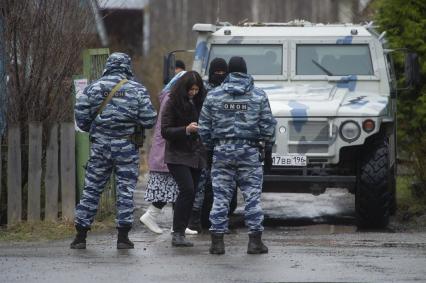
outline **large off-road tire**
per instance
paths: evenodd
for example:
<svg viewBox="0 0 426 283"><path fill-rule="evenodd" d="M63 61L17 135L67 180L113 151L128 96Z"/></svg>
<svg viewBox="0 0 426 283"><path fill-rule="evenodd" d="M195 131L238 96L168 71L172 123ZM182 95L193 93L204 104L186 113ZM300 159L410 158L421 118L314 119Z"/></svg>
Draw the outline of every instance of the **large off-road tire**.
<svg viewBox="0 0 426 283"><path fill-rule="evenodd" d="M202 229L206 229L210 228L211 224L209 218L209 217L213 202L213 194L211 185L206 185L205 191L205 195L203 204L202 208L201 219ZM233 214L237 206L237 190L235 190L233 197L231 201L230 206L229 215Z"/></svg>
<svg viewBox="0 0 426 283"><path fill-rule="evenodd" d="M392 198L391 179L393 174L392 170L389 166L389 145L386 137L380 136L369 141L362 155L357 181L357 185L355 197L356 219L358 228L365 229L380 229L384 228L388 225Z"/></svg>

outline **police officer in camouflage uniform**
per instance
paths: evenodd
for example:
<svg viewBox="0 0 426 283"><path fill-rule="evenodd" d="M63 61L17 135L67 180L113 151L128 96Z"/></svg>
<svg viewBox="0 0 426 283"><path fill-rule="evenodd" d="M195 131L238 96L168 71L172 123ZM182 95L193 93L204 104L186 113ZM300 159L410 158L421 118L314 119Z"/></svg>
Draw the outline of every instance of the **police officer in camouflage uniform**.
<svg viewBox="0 0 426 283"><path fill-rule="evenodd" d="M146 128L151 128L155 123L157 114L150 100L149 94L144 86L134 80L131 68L131 58L125 53L113 53L108 57L102 77L88 86L77 100L75 107L75 118L78 126L83 130L89 132L91 141L90 156L86 169L83 195L75 211L75 225L77 232L76 238L71 244L71 249L86 249L86 236L96 214L100 197L103 190L113 171L116 177L117 208L116 225L118 230L117 249L129 249L135 246L128 238L128 233L132 227L134 206L133 201L133 194L136 186L139 170L139 153L138 146L131 141L137 125ZM121 84L109 102L98 115L97 113L103 101L120 82Z"/></svg>
<svg viewBox="0 0 426 283"><path fill-rule="evenodd" d="M202 170L198 184L190 219L188 226L189 229L197 231L200 234L202 230L201 220L203 205L208 205L209 210L211 205L211 200L204 202L206 185L207 186L211 187L211 177L210 179L211 169L210 171L211 164L210 164L212 152L208 152L208 157L209 163L207 168L202 169ZM223 82L226 77L228 73L228 69L227 62L222 58L214 58L210 63L208 81L205 85L206 91L208 92L219 86Z"/></svg>
<svg viewBox="0 0 426 283"><path fill-rule="evenodd" d="M275 141L275 128L276 122L272 115L268 99L265 93L254 86L252 77L247 74L247 68L244 59L240 57L232 57L229 62L229 74L221 86L210 92L204 102L199 121L199 133L206 147L214 150L211 177L212 175L214 200L210 216L210 220L212 225L210 229L212 241L210 249L211 254L225 254L223 236L228 230L228 213L230 202L237 182L245 200L245 214L246 224L249 229L249 240L247 253L252 254L267 253L268 249L261 241L263 214L260 204L263 176L259 147L259 142L263 141L268 151Z"/></svg>

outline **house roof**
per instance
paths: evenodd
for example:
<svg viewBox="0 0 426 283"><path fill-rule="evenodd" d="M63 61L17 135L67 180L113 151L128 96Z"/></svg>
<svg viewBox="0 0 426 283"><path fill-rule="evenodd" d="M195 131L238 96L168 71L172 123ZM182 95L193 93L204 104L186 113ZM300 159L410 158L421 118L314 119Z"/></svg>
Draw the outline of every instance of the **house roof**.
<svg viewBox="0 0 426 283"><path fill-rule="evenodd" d="M149 4L149 0L98 0L99 7L102 9L143 9Z"/></svg>

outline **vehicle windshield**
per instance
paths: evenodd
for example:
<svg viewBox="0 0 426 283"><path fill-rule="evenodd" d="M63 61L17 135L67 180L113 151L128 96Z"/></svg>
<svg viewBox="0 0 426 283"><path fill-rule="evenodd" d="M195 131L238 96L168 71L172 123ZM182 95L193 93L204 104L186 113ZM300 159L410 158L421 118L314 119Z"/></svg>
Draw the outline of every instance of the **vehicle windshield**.
<svg viewBox="0 0 426 283"><path fill-rule="evenodd" d="M336 76L359 75L374 75L370 53L368 44L345 45L323 44L319 45L311 44L302 44L297 45L296 62L296 75L321 75Z"/></svg>
<svg viewBox="0 0 426 283"><path fill-rule="evenodd" d="M246 62L248 74L255 75L282 75L283 48L282 45L212 45L210 50L209 59L206 69L207 75L210 63L214 58L222 58L229 63L229 59L234 56L239 56L244 58Z"/></svg>

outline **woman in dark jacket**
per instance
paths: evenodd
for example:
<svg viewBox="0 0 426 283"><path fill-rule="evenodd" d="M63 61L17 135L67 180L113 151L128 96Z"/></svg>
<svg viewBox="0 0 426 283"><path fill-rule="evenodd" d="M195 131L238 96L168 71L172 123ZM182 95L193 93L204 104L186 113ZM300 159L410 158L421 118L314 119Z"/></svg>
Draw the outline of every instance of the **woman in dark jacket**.
<svg viewBox="0 0 426 283"><path fill-rule="evenodd" d="M166 142L165 153L165 162L170 172L178 185L179 193L175 203L173 221L173 231L172 246L192 246L194 245L185 238L185 230L187 227L195 195L195 189L197 186L201 171L201 169L206 167L206 157L204 148L198 135L198 127L197 123L205 95L205 91L201 77L196 71L189 71L182 76L177 82L171 92L170 98L167 102L162 116L161 133Z"/></svg>

